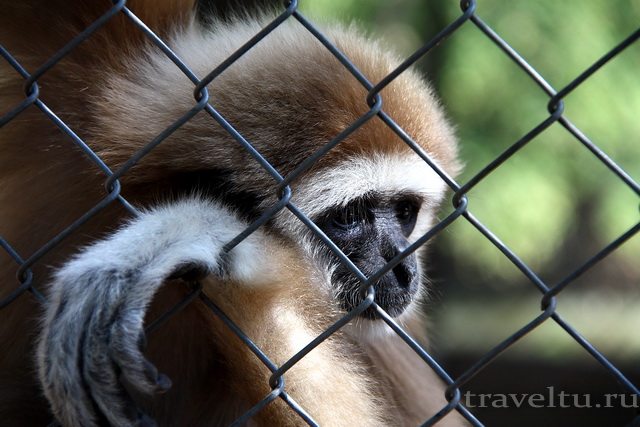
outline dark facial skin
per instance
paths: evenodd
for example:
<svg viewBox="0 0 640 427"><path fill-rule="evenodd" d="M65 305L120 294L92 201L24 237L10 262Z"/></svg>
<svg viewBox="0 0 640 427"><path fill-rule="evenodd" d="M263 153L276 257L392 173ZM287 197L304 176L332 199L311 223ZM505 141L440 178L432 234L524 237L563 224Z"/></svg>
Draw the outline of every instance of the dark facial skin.
<svg viewBox="0 0 640 427"><path fill-rule="evenodd" d="M327 236L339 247L365 276L369 277L385 266L389 261L409 246L408 238L415 226L420 205L419 199L409 195L397 195L392 198L370 195L351 201L347 206L328 213L317 223ZM420 278L415 254L411 254L388 272L374 284L375 302L392 317L400 315L408 305L419 288ZM332 280L339 286L338 296L344 309L348 311L354 309L362 300L360 281L340 262ZM373 319L378 317L374 310L368 309L361 314L366 318Z"/></svg>

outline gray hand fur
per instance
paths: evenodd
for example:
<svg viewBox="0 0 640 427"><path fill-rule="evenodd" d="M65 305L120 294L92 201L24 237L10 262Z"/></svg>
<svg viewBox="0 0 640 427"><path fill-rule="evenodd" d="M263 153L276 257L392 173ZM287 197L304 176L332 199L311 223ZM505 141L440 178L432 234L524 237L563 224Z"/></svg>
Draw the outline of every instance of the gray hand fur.
<svg viewBox="0 0 640 427"><path fill-rule="evenodd" d="M102 413L112 425L145 425L154 423L139 411L120 380L121 375L137 392L152 393L166 391L170 386L170 381L156 370L144 357L141 350L144 342L144 315L155 293L169 277L187 265L218 275L235 273L232 265L222 265L225 261L231 263L234 257L220 256L223 246L245 227L231 212L216 203L190 199L144 213L107 239L88 247L60 270L55 276L39 342L37 356L40 380L56 415L65 426L94 426ZM236 249L250 247L254 235Z"/></svg>

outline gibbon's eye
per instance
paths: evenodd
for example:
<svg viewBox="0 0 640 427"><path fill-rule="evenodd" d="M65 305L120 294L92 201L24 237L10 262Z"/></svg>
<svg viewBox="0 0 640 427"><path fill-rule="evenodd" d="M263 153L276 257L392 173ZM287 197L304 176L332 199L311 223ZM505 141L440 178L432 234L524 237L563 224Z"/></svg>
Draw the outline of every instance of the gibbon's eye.
<svg viewBox="0 0 640 427"><path fill-rule="evenodd" d="M332 219L332 222L335 227L344 230L351 230L364 223L367 217L366 209L362 206L355 204L350 204L340 210L336 211Z"/></svg>
<svg viewBox="0 0 640 427"><path fill-rule="evenodd" d="M401 200L397 202L395 207L396 217L401 227L403 232L406 236L410 235L413 230L415 226L419 209L419 205L411 200Z"/></svg>

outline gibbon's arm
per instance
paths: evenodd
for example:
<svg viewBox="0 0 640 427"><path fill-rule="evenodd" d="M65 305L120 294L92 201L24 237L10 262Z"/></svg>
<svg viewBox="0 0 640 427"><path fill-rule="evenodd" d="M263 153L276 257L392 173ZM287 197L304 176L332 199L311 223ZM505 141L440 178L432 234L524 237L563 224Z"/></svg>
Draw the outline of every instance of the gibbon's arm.
<svg viewBox="0 0 640 427"><path fill-rule="evenodd" d="M97 409L114 425L146 424L151 421L139 411L119 379L120 374L136 392L149 393L166 391L172 384L142 355L141 348L144 344L143 322L146 311L155 293L168 278L184 274L215 275L242 283L264 273L259 242L260 233L254 233L225 255L221 254L222 247L244 229L245 225L231 212L220 204L209 201L190 199L147 211L110 237L87 248L57 272L50 289L50 303L47 308L37 353L39 376L54 413L65 426L95 425L98 421Z"/></svg>

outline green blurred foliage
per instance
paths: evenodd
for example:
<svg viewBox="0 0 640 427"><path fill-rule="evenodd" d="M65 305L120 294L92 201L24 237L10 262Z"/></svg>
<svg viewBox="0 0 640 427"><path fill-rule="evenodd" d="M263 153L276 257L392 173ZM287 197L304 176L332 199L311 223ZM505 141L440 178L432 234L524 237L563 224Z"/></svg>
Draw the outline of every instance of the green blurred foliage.
<svg viewBox="0 0 640 427"><path fill-rule="evenodd" d="M630 228L640 221L638 196L565 129L556 122L469 192L469 210L544 280L551 284L556 283ZM501 153L547 118L548 95L473 24L468 22L417 64L433 80L451 118L457 125L465 171L457 181L465 183ZM640 22L640 2L629 0L559 1L551 0L478 0L476 14L493 29L529 63L558 92L611 49L638 29ZM636 181L640 180L640 42L635 42L566 97L564 115L628 173ZM441 0L316 0L300 3L304 14L360 21L375 36L405 55L413 52L461 14L458 2ZM526 280L522 274L472 226L463 220L454 223L440 238L439 245L445 248L443 259L455 274L450 279L468 288L520 289ZM629 291L640 283L640 236L635 236L590 274L581 279L589 287L609 286Z"/></svg>

